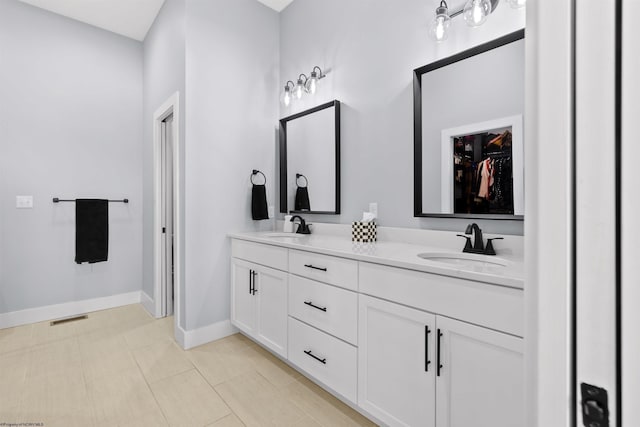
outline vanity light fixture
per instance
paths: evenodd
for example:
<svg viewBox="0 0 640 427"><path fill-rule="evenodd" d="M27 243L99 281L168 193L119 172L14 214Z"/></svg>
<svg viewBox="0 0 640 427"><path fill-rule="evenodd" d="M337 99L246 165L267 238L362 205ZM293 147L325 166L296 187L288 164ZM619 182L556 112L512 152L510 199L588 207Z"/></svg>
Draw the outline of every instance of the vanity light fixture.
<svg viewBox="0 0 640 427"><path fill-rule="evenodd" d="M289 106L292 100L292 90L295 86L295 85L292 81L288 81L285 86L281 99L282 103L286 106Z"/></svg>
<svg viewBox="0 0 640 427"><path fill-rule="evenodd" d="M448 30L452 19L459 15L463 15L464 19L468 26L475 27L482 25L498 6L499 0L468 0L463 7L450 13L446 1L442 0L436 9L435 16L431 22L429 30L430 35L436 42L441 42L447 39L448 35ZM525 6L526 0L507 0L512 8L520 8Z"/></svg>
<svg viewBox="0 0 640 427"><path fill-rule="evenodd" d="M493 10L492 0L469 0L465 5L463 10L463 14L465 21L468 25L472 27L476 27L482 25L487 19ZM497 1L495 1L496 5L497 7Z"/></svg>
<svg viewBox="0 0 640 427"><path fill-rule="evenodd" d="M436 41L440 42L446 40L448 36L448 29L450 25L451 19L449 15L448 8L446 1L442 0L439 7L436 10L436 14L435 18L432 22L430 28L430 34Z"/></svg>
<svg viewBox="0 0 640 427"><path fill-rule="evenodd" d="M317 88L317 84L319 80L325 77L325 75L320 67L315 66L310 74L307 84L306 89L308 93L312 95L316 92Z"/></svg>
<svg viewBox="0 0 640 427"><path fill-rule="evenodd" d="M290 80L286 83L284 90L281 96L281 101L285 106L289 106L293 100L300 100L305 92L312 95L316 93L319 80L323 79L326 75L319 66L315 66L311 72L308 78L304 73L299 75L296 83Z"/></svg>
<svg viewBox="0 0 640 427"><path fill-rule="evenodd" d="M294 90L294 95L297 100L301 99L304 91L305 91L305 87L306 83L308 80L307 76L304 74L300 74L298 78L297 83ZM304 82L303 80L304 77Z"/></svg>

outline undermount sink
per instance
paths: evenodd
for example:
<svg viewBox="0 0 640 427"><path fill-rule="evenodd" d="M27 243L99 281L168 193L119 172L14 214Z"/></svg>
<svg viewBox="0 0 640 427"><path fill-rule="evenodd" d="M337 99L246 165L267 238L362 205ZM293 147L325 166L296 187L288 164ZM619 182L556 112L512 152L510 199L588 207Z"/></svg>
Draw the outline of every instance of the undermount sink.
<svg viewBox="0 0 640 427"><path fill-rule="evenodd" d="M306 236L302 234L292 233L279 232L275 232L273 233L269 233L264 235L265 237L272 238L288 238L297 239Z"/></svg>
<svg viewBox="0 0 640 427"><path fill-rule="evenodd" d="M464 253L422 253L417 256L426 260L450 265L460 267L469 267L498 268L510 266L510 261L493 256Z"/></svg>

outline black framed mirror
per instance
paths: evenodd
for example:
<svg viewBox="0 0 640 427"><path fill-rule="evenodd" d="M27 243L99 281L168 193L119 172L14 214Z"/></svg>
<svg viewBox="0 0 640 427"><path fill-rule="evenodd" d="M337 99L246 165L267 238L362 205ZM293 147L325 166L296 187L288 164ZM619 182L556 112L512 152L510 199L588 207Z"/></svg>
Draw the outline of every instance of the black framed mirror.
<svg viewBox="0 0 640 427"><path fill-rule="evenodd" d="M280 120L280 213L335 214L340 214L340 102L335 100Z"/></svg>
<svg viewBox="0 0 640 427"><path fill-rule="evenodd" d="M414 70L414 217L424 217L523 220L524 216L524 29Z"/></svg>

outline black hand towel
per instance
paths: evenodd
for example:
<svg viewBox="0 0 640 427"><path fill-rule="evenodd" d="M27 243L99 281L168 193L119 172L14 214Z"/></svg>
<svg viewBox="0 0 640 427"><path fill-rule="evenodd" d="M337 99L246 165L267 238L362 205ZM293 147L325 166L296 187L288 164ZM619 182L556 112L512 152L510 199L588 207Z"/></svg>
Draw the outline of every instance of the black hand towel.
<svg viewBox="0 0 640 427"><path fill-rule="evenodd" d="M75 262L79 264L85 262L94 263L107 261L108 255L109 225L108 227L108 200L90 199L76 199L76 251Z"/></svg>
<svg viewBox="0 0 640 427"><path fill-rule="evenodd" d="M297 211L310 211L310 204L308 191L308 187L298 187L296 193L294 204L294 209Z"/></svg>
<svg viewBox="0 0 640 427"><path fill-rule="evenodd" d="M253 184L252 193L252 216L253 220L262 220L269 219L266 192L266 185L261 185Z"/></svg>

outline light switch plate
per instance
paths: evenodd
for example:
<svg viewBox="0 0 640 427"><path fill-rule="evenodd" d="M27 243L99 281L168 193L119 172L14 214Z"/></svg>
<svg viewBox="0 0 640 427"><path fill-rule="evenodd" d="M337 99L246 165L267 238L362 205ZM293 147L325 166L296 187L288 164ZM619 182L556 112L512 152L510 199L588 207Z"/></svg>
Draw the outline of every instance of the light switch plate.
<svg viewBox="0 0 640 427"><path fill-rule="evenodd" d="M33 207L33 196L16 196L16 208L21 209L32 209Z"/></svg>

